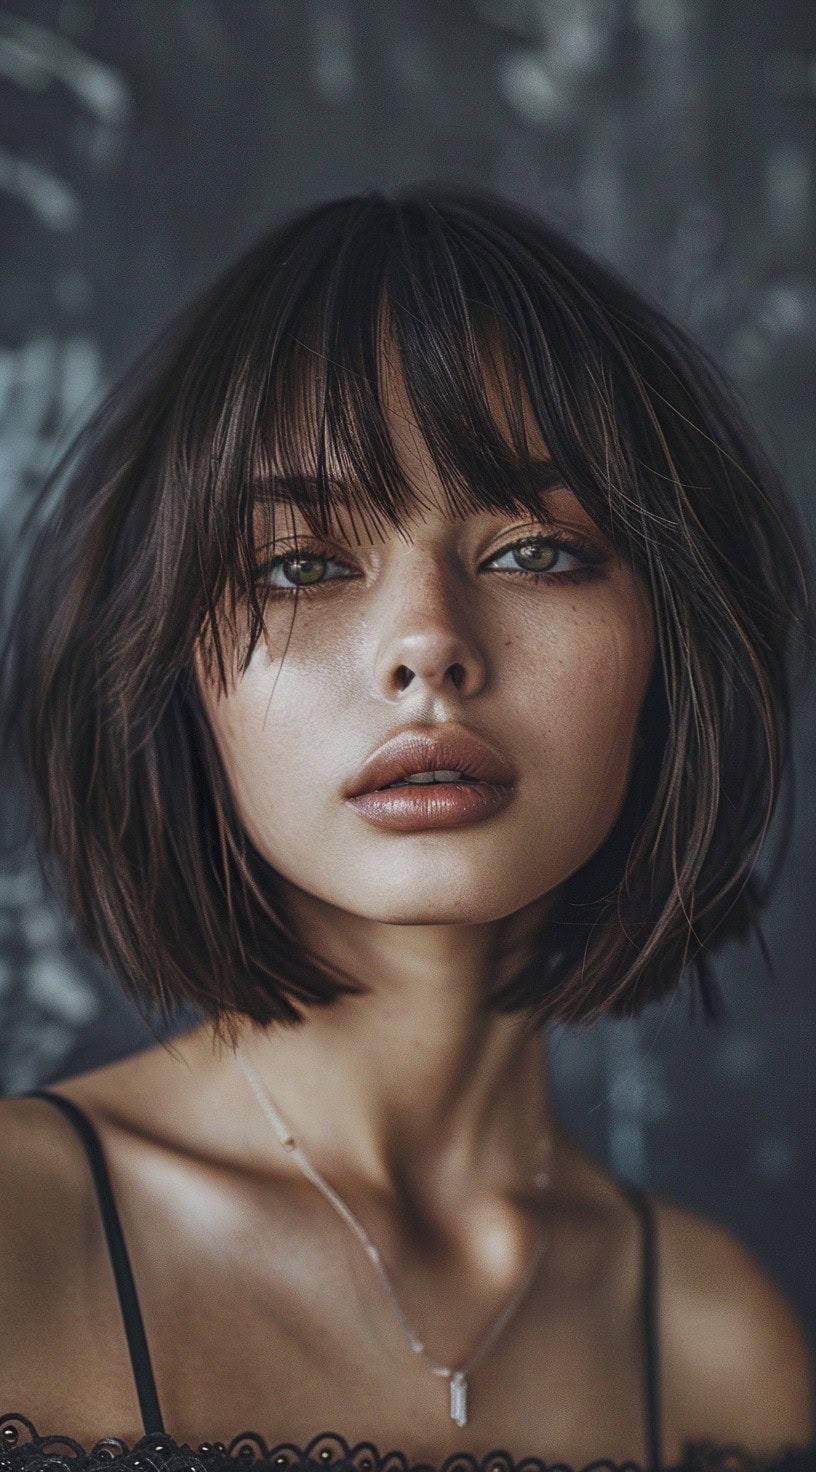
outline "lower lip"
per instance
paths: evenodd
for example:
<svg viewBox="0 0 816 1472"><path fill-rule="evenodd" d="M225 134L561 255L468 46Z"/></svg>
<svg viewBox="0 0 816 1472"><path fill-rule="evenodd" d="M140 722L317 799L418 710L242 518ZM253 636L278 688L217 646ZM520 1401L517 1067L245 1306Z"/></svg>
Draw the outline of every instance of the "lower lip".
<svg viewBox="0 0 816 1472"><path fill-rule="evenodd" d="M480 821L501 812L512 800L514 789L513 784L479 782L470 784L454 783L439 783L381 790L363 794L349 799L352 806L376 826L402 832L441 828L453 828Z"/></svg>

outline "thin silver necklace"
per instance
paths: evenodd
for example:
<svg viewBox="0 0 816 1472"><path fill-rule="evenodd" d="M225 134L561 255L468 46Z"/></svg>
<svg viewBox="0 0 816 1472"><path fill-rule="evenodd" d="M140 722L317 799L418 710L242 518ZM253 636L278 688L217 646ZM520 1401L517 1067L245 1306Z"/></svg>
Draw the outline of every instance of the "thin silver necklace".
<svg viewBox="0 0 816 1472"><path fill-rule="evenodd" d="M413 1352L423 1357L433 1374L449 1380L449 1412L451 1420L459 1427L467 1425L467 1377L494 1344L532 1283L549 1238L542 1232L527 1272L523 1280L467 1361L458 1367L442 1365L431 1358L405 1315L378 1251L360 1222L343 1199L313 1165L297 1142L250 1063L236 1046L236 1057L265 1115L272 1125L283 1148L290 1153L302 1172L322 1193L357 1236L378 1273L385 1289L393 1304ZM552 1135L546 1132L537 1142L536 1155L545 1154L548 1162L552 1144ZM549 1186L548 1164L540 1164L534 1176L534 1184L539 1187Z"/></svg>

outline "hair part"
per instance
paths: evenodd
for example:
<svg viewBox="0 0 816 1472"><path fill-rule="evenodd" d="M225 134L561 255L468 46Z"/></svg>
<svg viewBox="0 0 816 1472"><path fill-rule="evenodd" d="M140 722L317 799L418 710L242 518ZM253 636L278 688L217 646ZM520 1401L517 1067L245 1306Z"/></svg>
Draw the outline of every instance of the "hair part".
<svg viewBox="0 0 816 1472"><path fill-rule="evenodd" d="M715 1021L723 1004L709 963L713 951L752 929L773 968L758 918L771 895L789 842L793 795L789 748L795 642L809 671L816 637L813 556L797 507L706 352L655 308L550 226L486 191L425 185L388 196L376 191L326 202L286 220L239 259L164 330L100 406L36 496L13 554L20 572L0 665L1 740L31 800L27 816L44 873L74 914L83 937L141 1011L156 1004L165 1022L185 1003L230 1035L236 1017L260 1024L304 1022L311 1008L368 988L312 952L291 922L278 874L254 847L241 824L201 700L197 663L226 690L228 654L244 670L264 629L265 590L257 575L257 541L295 504L315 536L328 534L339 511L366 529L402 531L421 497L402 475L383 407L383 363L395 351L417 428L427 444L452 518L476 512L546 516L540 464L529 448L523 405L529 404L558 476L651 592L659 654L640 716L640 743L624 805L606 841L561 887L529 964L491 1000L498 1010L529 1012L533 1024L631 1014L671 991L688 971L705 1017ZM775 863L763 885L754 870L788 772L790 796ZM486 392L486 374L500 387L508 432L498 426Z"/></svg>

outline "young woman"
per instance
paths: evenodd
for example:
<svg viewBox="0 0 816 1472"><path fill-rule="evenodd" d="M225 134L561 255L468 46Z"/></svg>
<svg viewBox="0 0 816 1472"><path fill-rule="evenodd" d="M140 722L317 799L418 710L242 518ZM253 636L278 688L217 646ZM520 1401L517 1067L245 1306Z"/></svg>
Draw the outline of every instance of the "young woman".
<svg viewBox="0 0 816 1472"><path fill-rule="evenodd" d="M634 1013L690 976L709 1017L719 1013L708 953L756 924L768 894L753 872L788 764L793 648L813 649L812 565L795 509L706 356L629 288L550 228L494 196L440 185L333 200L291 219L256 245L168 329L105 402L43 491L27 526L3 668L6 742L30 791L43 869L127 995L171 1020L183 1002L201 1019L177 1040L0 1105L0 1432L7 1470L44 1466L51 1436L73 1439L78 1464L116 1453L125 1467L197 1468L260 1458L272 1465L451 1466L715 1465L806 1458L813 1434L809 1353L795 1312L733 1235L681 1208L628 1188L586 1155L555 1116L548 1083L545 1024Z"/></svg>

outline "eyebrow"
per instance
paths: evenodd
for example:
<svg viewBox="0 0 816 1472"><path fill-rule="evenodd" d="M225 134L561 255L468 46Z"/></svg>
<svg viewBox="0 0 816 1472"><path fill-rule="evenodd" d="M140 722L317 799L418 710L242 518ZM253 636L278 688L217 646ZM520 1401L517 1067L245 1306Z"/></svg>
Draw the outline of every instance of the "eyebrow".
<svg viewBox="0 0 816 1472"><path fill-rule="evenodd" d="M317 504L318 500L319 482L316 476L305 472L286 476L273 473L259 473L252 477L251 484L258 500L302 505ZM562 475L550 458L529 460L524 467L524 473L532 478L537 489L544 495L559 489L568 489ZM349 483L337 477L326 475L323 482L330 488L348 492Z"/></svg>

